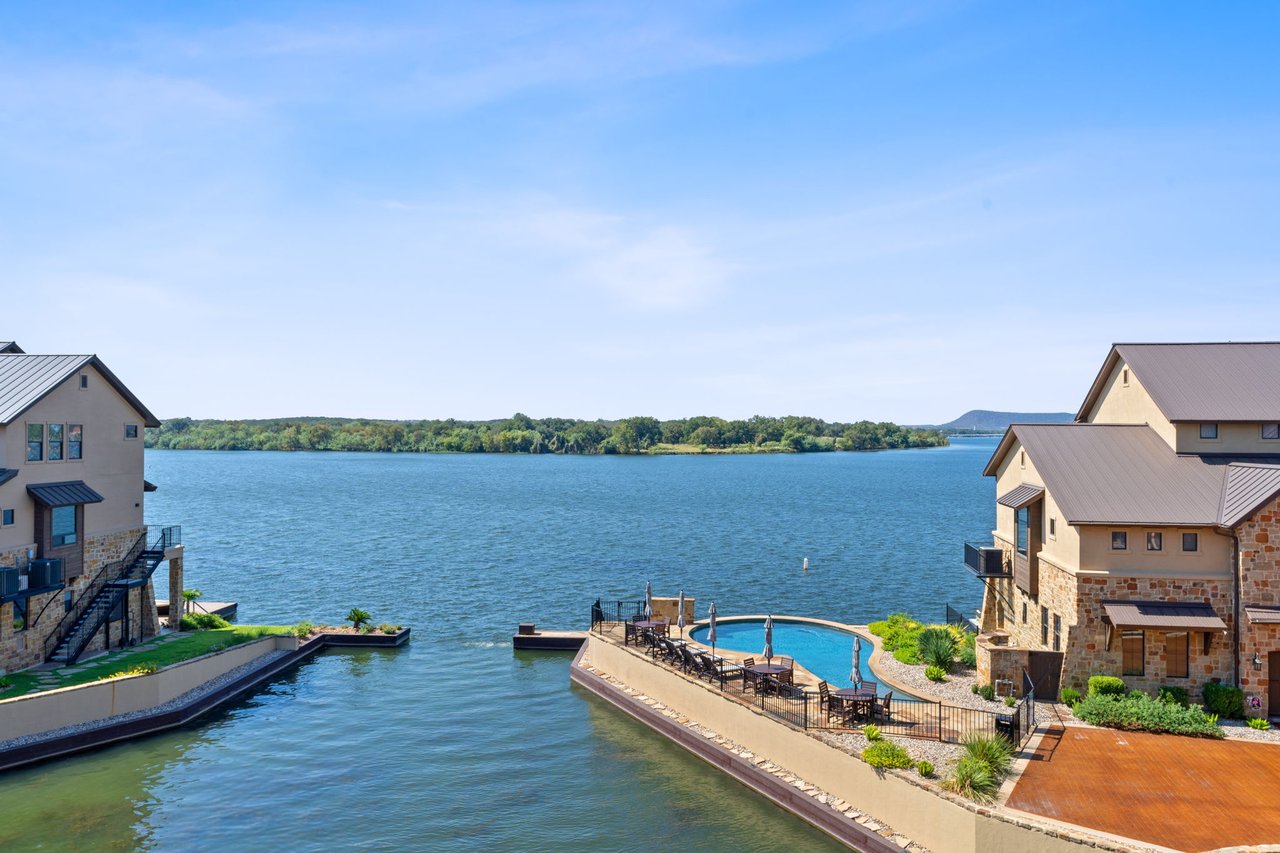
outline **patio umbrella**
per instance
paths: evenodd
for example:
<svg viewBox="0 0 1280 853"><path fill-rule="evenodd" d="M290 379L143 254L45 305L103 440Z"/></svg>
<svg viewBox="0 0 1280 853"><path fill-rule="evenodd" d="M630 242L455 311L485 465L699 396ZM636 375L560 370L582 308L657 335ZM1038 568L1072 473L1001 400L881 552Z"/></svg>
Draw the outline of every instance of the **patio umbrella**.
<svg viewBox="0 0 1280 853"><path fill-rule="evenodd" d="M678 612L677 625L680 630L681 639L683 637L683 630L686 624L685 617L685 597L683 591L681 590L678 597Z"/></svg>
<svg viewBox="0 0 1280 853"><path fill-rule="evenodd" d="M717 630L716 626L717 614L716 604L712 601L709 608L709 624L707 638L712 648L712 654L714 657L717 638Z"/></svg>
<svg viewBox="0 0 1280 853"><path fill-rule="evenodd" d="M651 585L650 581L646 581L644 612L645 620L651 620L653 615L652 600Z"/></svg>
<svg viewBox="0 0 1280 853"><path fill-rule="evenodd" d="M766 663L770 662L773 655L773 630L772 615L767 616L764 628L765 634L765 644L762 656L766 658Z"/></svg>
<svg viewBox="0 0 1280 853"><path fill-rule="evenodd" d="M862 680L860 668L861 646L861 640L859 635L855 634L853 645L851 679L854 689L861 688Z"/></svg>

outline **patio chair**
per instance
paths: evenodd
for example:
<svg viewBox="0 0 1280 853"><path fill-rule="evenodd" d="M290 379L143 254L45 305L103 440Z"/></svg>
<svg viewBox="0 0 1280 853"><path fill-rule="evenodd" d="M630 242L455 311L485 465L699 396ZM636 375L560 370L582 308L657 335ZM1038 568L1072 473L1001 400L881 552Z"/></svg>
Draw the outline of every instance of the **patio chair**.
<svg viewBox="0 0 1280 853"><path fill-rule="evenodd" d="M687 647L682 646L677 648L679 648L681 668L686 673L692 672L696 676L701 678L704 674L701 662L696 659L693 654Z"/></svg>
<svg viewBox="0 0 1280 853"><path fill-rule="evenodd" d="M874 704L873 709L873 715L875 719L884 722L889 722L891 719L891 706L893 694L891 690L881 699Z"/></svg>
<svg viewBox="0 0 1280 853"><path fill-rule="evenodd" d="M762 676L752 671L751 667L755 665L755 658L746 658L743 662L743 689L744 693L748 688L758 693L760 689Z"/></svg>
<svg viewBox="0 0 1280 853"><path fill-rule="evenodd" d="M844 700L840 697L831 695L829 685L825 680L820 680L818 684L819 704L819 712L826 712L828 723L837 718L843 721L844 715Z"/></svg>
<svg viewBox="0 0 1280 853"><path fill-rule="evenodd" d="M708 672L713 674L723 688L725 682L730 679L743 677L745 673L744 667L723 661L716 661L707 653L703 653L698 656L702 661Z"/></svg>

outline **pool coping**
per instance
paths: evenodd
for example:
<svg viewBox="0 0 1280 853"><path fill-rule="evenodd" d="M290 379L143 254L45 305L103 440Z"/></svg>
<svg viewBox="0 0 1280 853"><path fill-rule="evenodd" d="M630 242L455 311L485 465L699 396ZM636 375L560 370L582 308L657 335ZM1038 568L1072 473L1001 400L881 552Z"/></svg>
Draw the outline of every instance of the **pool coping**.
<svg viewBox="0 0 1280 853"><path fill-rule="evenodd" d="M937 702L946 701L941 697L934 695L920 695L917 688L909 687L893 678L885 675L876 665L884 651L880 638L871 633L867 625L857 625L813 617L796 616L781 614L769 614L767 615L747 615L717 616L717 624L734 622L761 621L771 617L776 621L811 624L831 628L858 635L862 640L872 643L872 649L868 657L868 664L879 680L893 690L914 698ZM709 625L709 619L700 619L685 628L687 633ZM731 649L739 652L743 650Z"/></svg>

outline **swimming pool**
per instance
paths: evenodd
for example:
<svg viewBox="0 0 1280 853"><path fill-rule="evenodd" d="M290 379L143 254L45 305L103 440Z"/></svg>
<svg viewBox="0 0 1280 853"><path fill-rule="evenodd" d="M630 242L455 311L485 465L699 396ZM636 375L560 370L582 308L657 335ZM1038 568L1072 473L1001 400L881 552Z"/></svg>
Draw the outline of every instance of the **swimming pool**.
<svg viewBox="0 0 1280 853"><path fill-rule="evenodd" d="M851 669L854 634L848 631L808 622L789 621L775 617L773 624L773 650L775 654L793 657L800 665L836 688L851 686ZM717 647L758 655L764 645L764 620L744 620L740 621L718 621L717 626ZM869 660L874 646L864 636L860 669L863 679L876 682L880 693L886 692L886 687L870 667ZM690 639L703 645L710 645L706 639L707 626L703 625L690 632ZM894 689L895 694L908 695L905 691Z"/></svg>

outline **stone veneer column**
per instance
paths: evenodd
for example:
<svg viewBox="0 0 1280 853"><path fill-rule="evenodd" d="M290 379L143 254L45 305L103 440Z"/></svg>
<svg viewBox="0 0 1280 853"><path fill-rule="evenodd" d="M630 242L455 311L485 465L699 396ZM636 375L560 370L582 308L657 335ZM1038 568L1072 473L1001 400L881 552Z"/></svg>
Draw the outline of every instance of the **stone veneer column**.
<svg viewBox="0 0 1280 853"><path fill-rule="evenodd" d="M169 607L168 622L170 629L179 630L183 603L182 592L184 588L183 569L183 548L180 544L169 549L166 553L169 566Z"/></svg>

